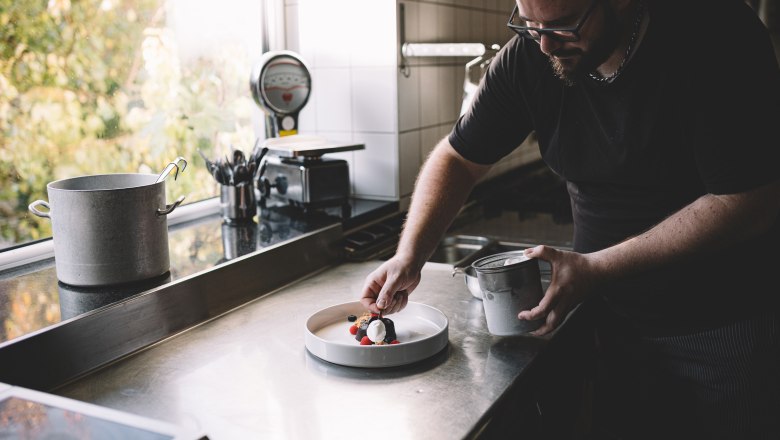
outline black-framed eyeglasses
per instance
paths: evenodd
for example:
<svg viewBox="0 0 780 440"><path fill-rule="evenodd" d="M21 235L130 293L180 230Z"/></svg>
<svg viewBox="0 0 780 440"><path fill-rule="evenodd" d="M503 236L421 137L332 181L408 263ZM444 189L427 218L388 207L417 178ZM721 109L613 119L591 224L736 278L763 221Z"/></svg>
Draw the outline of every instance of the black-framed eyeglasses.
<svg viewBox="0 0 780 440"><path fill-rule="evenodd" d="M521 37L539 41L544 34L552 39L563 42L570 42L579 41L580 37L579 32L596 6L599 0L593 0L589 7L574 27L556 27L540 28L522 25L517 24L523 22L518 15L518 7L516 3L506 25Z"/></svg>

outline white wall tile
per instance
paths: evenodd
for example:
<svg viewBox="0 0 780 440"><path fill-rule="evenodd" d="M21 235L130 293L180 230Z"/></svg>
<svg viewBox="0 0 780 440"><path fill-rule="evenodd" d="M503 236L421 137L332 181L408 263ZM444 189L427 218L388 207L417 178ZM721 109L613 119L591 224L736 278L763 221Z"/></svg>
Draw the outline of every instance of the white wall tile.
<svg viewBox="0 0 780 440"><path fill-rule="evenodd" d="M435 125L439 123L439 102L440 96L438 92L438 67L432 66L416 66L411 69L416 69L420 75L420 114L421 126L425 127Z"/></svg>
<svg viewBox="0 0 780 440"><path fill-rule="evenodd" d="M447 123L439 126L438 138L440 140L448 136L451 131L453 127L453 123Z"/></svg>
<svg viewBox="0 0 780 440"><path fill-rule="evenodd" d="M404 131L420 128L420 69L417 67L412 67L408 69L409 77L399 73L397 76L398 82L398 111L399 131Z"/></svg>
<svg viewBox="0 0 780 440"><path fill-rule="evenodd" d="M425 163L430 153L441 139L439 135L439 127L437 126L423 129L420 132L420 155L421 165Z"/></svg>
<svg viewBox="0 0 780 440"><path fill-rule="evenodd" d="M428 3L419 3L419 39L417 42L431 43L432 42L441 42L438 20L439 5Z"/></svg>
<svg viewBox="0 0 780 440"><path fill-rule="evenodd" d="M489 26L488 30L488 34L490 37L489 44L498 44L503 46L510 36L508 32L512 32L506 27L506 22L508 15L504 16L503 14L495 13L487 14L487 22Z"/></svg>
<svg viewBox="0 0 780 440"><path fill-rule="evenodd" d="M315 68L312 74L312 89L315 96L316 112L316 123L317 131L352 131L351 116L351 71L347 68Z"/></svg>
<svg viewBox="0 0 780 440"><path fill-rule="evenodd" d="M298 4L288 4L285 7L285 29L286 49L300 53L299 33L298 12Z"/></svg>
<svg viewBox="0 0 780 440"><path fill-rule="evenodd" d="M442 5L437 8L438 26L437 39L441 42L452 42L456 40L455 17L455 10L452 6Z"/></svg>
<svg viewBox="0 0 780 440"><path fill-rule="evenodd" d="M455 42L471 42L470 16L471 12L469 9L461 8L455 8Z"/></svg>
<svg viewBox="0 0 780 440"><path fill-rule="evenodd" d="M312 91L306 104L303 109L299 112L298 121L298 131L301 133L313 133L317 131L316 114L317 116L317 95L316 90L318 86L314 81L313 77L312 87Z"/></svg>
<svg viewBox="0 0 780 440"><path fill-rule="evenodd" d="M439 106L439 123L449 123L455 120L459 112L460 106L459 97L455 95L455 67L443 66L438 69L438 75L437 92L439 96L438 102Z"/></svg>
<svg viewBox="0 0 780 440"><path fill-rule="evenodd" d="M349 10L351 0L331 0L327 1L315 0L301 0L299 8L300 44L302 48L314 52L314 57L310 63L315 67L345 67L350 65L350 48L353 38L349 17L344 16L343 11Z"/></svg>
<svg viewBox="0 0 780 440"><path fill-rule="evenodd" d="M471 40L474 42L486 42L485 33L485 16L484 12L480 11L476 11L472 10L470 15L471 21Z"/></svg>
<svg viewBox="0 0 780 440"><path fill-rule="evenodd" d="M401 43L408 42L414 43L420 41L420 37L419 33L420 29L420 18L419 3L408 1L401 2L404 6L404 16L405 18L404 29L406 41L401 41Z"/></svg>
<svg viewBox="0 0 780 440"><path fill-rule="evenodd" d="M416 177L419 171L421 161L420 158L420 133L418 130L399 134L399 186L401 197L411 194L413 190Z"/></svg>
<svg viewBox="0 0 780 440"><path fill-rule="evenodd" d="M398 157L397 134L377 134L354 132L354 141L365 143L366 149L354 152L355 170L355 195L371 198L394 200L398 198Z"/></svg>
<svg viewBox="0 0 780 440"><path fill-rule="evenodd" d="M351 13L354 17L351 34L352 38L350 45L352 66L395 66L397 58L396 17L396 0L353 0L351 4Z"/></svg>
<svg viewBox="0 0 780 440"><path fill-rule="evenodd" d="M360 68L356 67L351 69L352 83L352 108L353 130L357 131L390 133L396 131L398 116L397 108L396 69L393 65L388 67Z"/></svg>
<svg viewBox="0 0 780 440"><path fill-rule="evenodd" d="M465 68L456 68L455 72L454 91L453 92L456 97L456 104L458 108L456 118L460 115L460 110L462 106L464 91Z"/></svg>

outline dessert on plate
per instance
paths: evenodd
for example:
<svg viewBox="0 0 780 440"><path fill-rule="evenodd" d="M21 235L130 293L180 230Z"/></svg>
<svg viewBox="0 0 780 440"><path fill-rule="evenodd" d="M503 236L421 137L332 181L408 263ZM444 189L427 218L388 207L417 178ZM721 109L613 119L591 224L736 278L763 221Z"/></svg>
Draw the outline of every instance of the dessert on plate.
<svg viewBox="0 0 780 440"><path fill-rule="evenodd" d="M396 344L400 343L397 339L394 323L391 319L382 317L378 314L367 312L360 316L349 315L348 320L351 324L349 330L351 334L355 335L355 339L362 345L377 345Z"/></svg>

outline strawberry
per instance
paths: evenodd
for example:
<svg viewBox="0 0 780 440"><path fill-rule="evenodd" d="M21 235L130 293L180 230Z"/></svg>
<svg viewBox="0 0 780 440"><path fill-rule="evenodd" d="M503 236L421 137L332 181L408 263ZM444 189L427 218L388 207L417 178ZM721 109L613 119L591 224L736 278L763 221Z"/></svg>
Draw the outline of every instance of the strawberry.
<svg viewBox="0 0 780 440"><path fill-rule="evenodd" d="M350 325L349 331L352 335L356 335L358 330L358 327L356 325L352 325L351 327Z"/></svg>
<svg viewBox="0 0 780 440"><path fill-rule="evenodd" d="M360 344L361 345L371 345L374 343L367 337L369 336L365 336L361 339Z"/></svg>
<svg viewBox="0 0 780 440"><path fill-rule="evenodd" d="M390 342L390 344L398 344L401 342L397 340L392 340L394 341Z"/></svg>

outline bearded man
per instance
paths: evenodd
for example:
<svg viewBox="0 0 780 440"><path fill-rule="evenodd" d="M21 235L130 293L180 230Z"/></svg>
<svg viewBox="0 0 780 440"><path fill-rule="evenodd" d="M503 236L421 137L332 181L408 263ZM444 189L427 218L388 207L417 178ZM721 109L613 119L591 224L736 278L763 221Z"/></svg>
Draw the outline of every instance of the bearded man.
<svg viewBox="0 0 780 440"><path fill-rule="evenodd" d="M370 311L392 313L403 308L420 279L420 270L479 178L535 130L542 157L549 167L566 181L574 216L574 252L539 245L525 254L552 263L552 282L538 306L519 315L519 319L544 319L538 335L553 331L576 305L592 314L598 359L593 426L595 438L780 438L780 329L778 320L780 225L780 72L766 28L743 0L517 0L507 25L518 34L496 55L471 105L447 137L437 145L420 173L397 253L367 277L361 300Z"/></svg>

